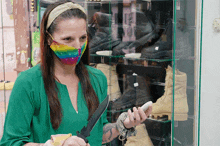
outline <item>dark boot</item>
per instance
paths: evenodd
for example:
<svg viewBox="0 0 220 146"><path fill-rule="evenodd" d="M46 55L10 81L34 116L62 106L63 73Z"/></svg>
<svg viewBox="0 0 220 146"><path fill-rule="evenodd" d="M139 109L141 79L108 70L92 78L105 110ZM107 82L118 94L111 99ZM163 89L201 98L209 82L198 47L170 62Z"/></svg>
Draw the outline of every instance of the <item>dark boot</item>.
<svg viewBox="0 0 220 146"><path fill-rule="evenodd" d="M149 89L150 83L150 81L147 81L144 77L140 76L137 76L137 79L138 87L135 88L137 89L136 92L137 93L136 96L137 94L136 98L136 102L135 106L137 107L141 106L145 103L149 101L152 101L153 99L153 98L150 93L150 87Z"/></svg>
<svg viewBox="0 0 220 146"><path fill-rule="evenodd" d="M172 47L173 40L172 42L173 34L172 30L173 28L173 24L171 18L168 22L167 27L165 31L162 36L166 36L162 39L161 37L154 45L144 48L141 52L141 58L152 59L172 59L172 53L173 45Z"/></svg>
<svg viewBox="0 0 220 146"><path fill-rule="evenodd" d="M152 96L150 95L149 86L148 88L149 84L146 81L144 77L140 76L128 76L127 83L127 87L126 89L120 98L119 98L112 103L112 110L117 110L131 108L135 106L140 106L146 102L152 100Z"/></svg>

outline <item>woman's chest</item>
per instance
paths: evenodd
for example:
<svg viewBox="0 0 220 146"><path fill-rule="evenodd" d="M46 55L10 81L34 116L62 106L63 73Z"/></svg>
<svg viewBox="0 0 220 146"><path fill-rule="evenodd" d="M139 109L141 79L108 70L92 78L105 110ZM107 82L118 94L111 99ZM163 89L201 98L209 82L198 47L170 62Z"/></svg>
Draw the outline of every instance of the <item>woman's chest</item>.
<svg viewBox="0 0 220 146"><path fill-rule="evenodd" d="M78 91L79 87L78 86L78 81L77 83L67 84L66 85L67 90L70 98L72 100L73 99L77 99Z"/></svg>

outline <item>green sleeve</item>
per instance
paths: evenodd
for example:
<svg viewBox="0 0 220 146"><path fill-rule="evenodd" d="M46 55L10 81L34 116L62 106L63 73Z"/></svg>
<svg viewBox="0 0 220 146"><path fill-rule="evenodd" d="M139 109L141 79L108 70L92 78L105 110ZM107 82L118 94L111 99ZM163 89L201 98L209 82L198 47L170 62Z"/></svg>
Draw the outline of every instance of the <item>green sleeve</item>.
<svg viewBox="0 0 220 146"><path fill-rule="evenodd" d="M10 96L10 98L7 112L4 127L4 131L3 136L0 143L1 146L19 146L32 141L30 138L31 132L30 127L32 119L34 113L33 94L32 89L31 82L26 80L27 76L24 74L20 73L20 74L16 80Z"/></svg>
<svg viewBox="0 0 220 146"><path fill-rule="evenodd" d="M103 89L103 93L102 100L103 98L102 102L107 96L107 89L108 91L107 79L105 75L103 74L104 77L102 81L103 81L103 86L101 86L105 89ZM106 124L110 123L109 122L107 119L107 108L103 114L103 126Z"/></svg>
<svg viewBox="0 0 220 146"><path fill-rule="evenodd" d="M94 84L94 88L96 91L98 96L100 96L99 99L101 103L107 96L107 92L108 88L107 79L105 75L101 70L88 66L86 66L88 70L89 74L90 72L90 77L92 80L93 86ZM101 117L103 122L103 126L108 123L110 122L107 119L107 108L106 111L103 113Z"/></svg>

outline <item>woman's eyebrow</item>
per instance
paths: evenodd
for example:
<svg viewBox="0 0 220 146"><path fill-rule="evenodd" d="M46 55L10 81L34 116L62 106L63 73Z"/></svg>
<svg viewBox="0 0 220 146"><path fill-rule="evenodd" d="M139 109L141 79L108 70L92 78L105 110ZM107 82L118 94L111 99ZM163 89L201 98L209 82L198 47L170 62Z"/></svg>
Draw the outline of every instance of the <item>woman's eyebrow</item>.
<svg viewBox="0 0 220 146"><path fill-rule="evenodd" d="M87 36L87 33L86 33L81 36L82 37L83 36Z"/></svg>
<svg viewBox="0 0 220 146"><path fill-rule="evenodd" d="M61 39L72 38L72 36L61 36Z"/></svg>
<svg viewBox="0 0 220 146"><path fill-rule="evenodd" d="M61 39L70 38L75 38L75 37L68 35L70 36L61 36ZM84 34L79 37L81 37L87 36L87 33Z"/></svg>

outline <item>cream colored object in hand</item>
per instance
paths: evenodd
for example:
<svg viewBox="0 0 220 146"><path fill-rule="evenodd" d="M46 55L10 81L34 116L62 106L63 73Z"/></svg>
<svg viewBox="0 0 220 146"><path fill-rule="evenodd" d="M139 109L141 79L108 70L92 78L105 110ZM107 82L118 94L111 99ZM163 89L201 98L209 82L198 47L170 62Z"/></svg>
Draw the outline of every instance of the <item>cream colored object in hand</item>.
<svg viewBox="0 0 220 146"><path fill-rule="evenodd" d="M175 71L175 75L174 100L174 120L177 121L183 121L187 120L188 116L188 107L186 90L187 84L187 77L186 73L180 71L176 69ZM162 97L161 97L156 101L157 102L152 104L152 111L151 115L155 117L161 117L164 115L168 115L168 119L171 120L172 115L173 95L173 72L172 67L168 66L168 67L166 70L165 87L165 91Z"/></svg>
<svg viewBox="0 0 220 146"><path fill-rule="evenodd" d="M150 138L149 137L148 133L146 129L145 124L141 124L137 126L136 127L137 132L136 136L132 136L128 137L126 142L125 146L153 146L153 144Z"/></svg>
<svg viewBox="0 0 220 146"><path fill-rule="evenodd" d="M72 136L72 134L59 134L55 135L51 135L52 145L55 146L62 146L65 140Z"/></svg>
<svg viewBox="0 0 220 146"><path fill-rule="evenodd" d="M97 64L96 68L100 70L104 73L107 78L108 89L108 93L106 94L110 95L110 101L112 101L120 97L121 95L121 94L118 82L118 77L116 71L116 67L115 65L111 66L106 64Z"/></svg>

